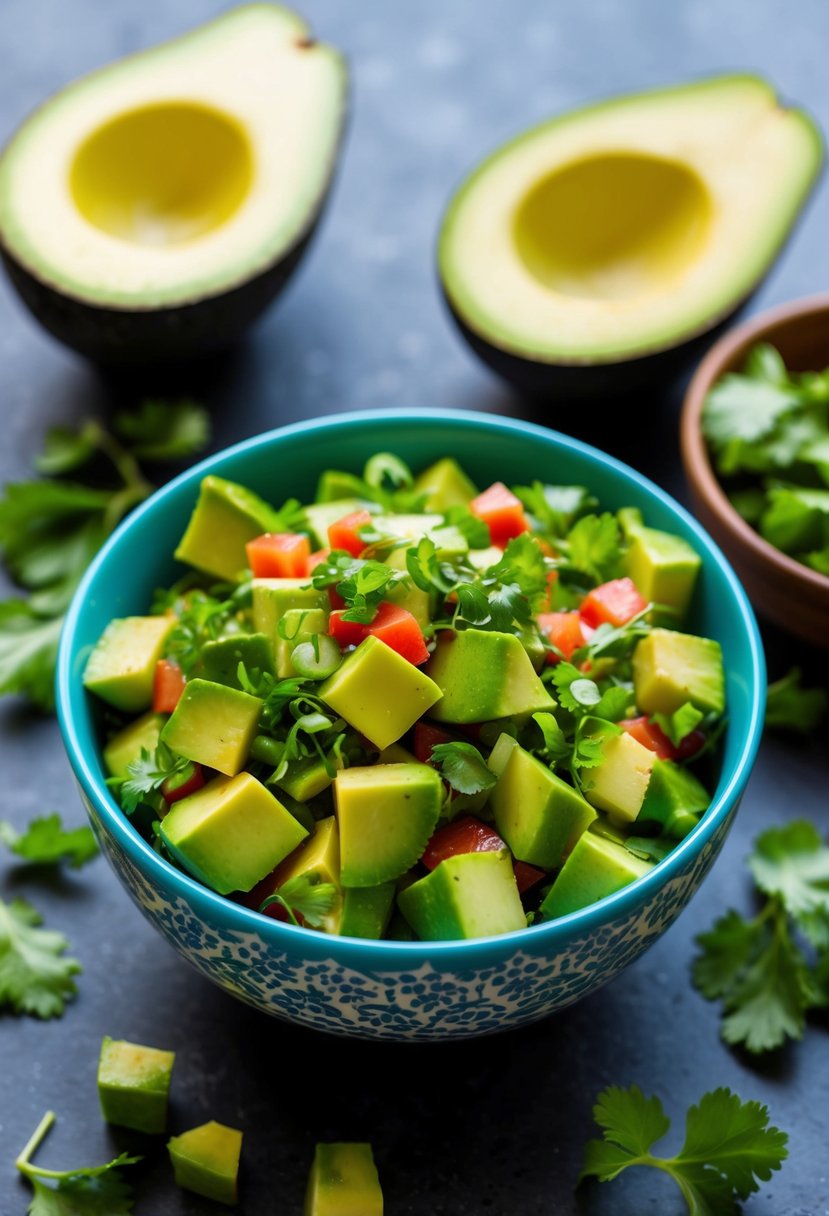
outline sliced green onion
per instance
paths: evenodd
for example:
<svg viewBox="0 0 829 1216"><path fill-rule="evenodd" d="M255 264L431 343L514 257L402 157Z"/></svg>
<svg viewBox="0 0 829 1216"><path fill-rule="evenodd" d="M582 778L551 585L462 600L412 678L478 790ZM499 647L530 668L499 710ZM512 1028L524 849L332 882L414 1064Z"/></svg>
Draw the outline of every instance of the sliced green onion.
<svg viewBox="0 0 829 1216"><path fill-rule="evenodd" d="M322 680L331 675L341 663L341 651L335 640L327 635L319 635L316 640L316 645L312 642L302 642L292 650L291 660L296 673L305 679Z"/></svg>

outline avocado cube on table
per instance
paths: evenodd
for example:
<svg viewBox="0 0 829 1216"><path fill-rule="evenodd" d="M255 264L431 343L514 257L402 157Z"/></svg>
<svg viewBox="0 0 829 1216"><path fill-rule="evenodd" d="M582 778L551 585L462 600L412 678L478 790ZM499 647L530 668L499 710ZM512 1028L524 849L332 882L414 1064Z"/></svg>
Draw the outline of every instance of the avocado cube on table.
<svg viewBox="0 0 829 1216"><path fill-rule="evenodd" d="M329 614L324 608L305 609L293 608L285 612L277 629L276 640L274 647L276 675L281 679L295 676L296 672L292 660L293 651L298 645L310 641L316 636L327 633Z"/></svg>
<svg viewBox="0 0 829 1216"><path fill-rule="evenodd" d="M309 1176L303 1216L383 1216L383 1197L370 1143L318 1143Z"/></svg>
<svg viewBox="0 0 829 1216"><path fill-rule="evenodd" d="M657 759L654 763L651 778L639 816L640 821L658 823L665 835L677 840L684 838L695 825L710 803L710 796L704 786L688 769L668 760Z"/></svg>
<svg viewBox="0 0 829 1216"><path fill-rule="evenodd" d="M490 793L490 805L494 813L496 829L516 859L546 870L557 868L572 849L577 839L596 817L596 812L576 790L523 748L516 744L511 750L497 783Z"/></svg>
<svg viewBox="0 0 829 1216"><path fill-rule="evenodd" d="M242 1131L211 1121L168 1140L168 1150L177 1186L209 1199L231 1205L238 1201L238 1175L243 1136Z"/></svg>
<svg viewBox="0 0 829 1216"><path fill-rule="evenodd" d="M343 887L370 887L392 880L413 866L423 853L438 820L443 800L443 783L438 773L429 766L417 763L382 764L344 769L338 773L334 785L340 844L340 876Z"/></svg>
<svg viewBox="0 0 829 1216"><path fill-rule="evenodd" d="M627 822L636 821L643 805L656 758L656 754L624 731L606 737L602 746L602 760L597 766L583 771L582 778L585 798L591 805L607 812L612 818Z"/></svg>
<svg viewBox="0 0 829 1216"><path fill-rule="evenodd" d="M152 754L157 747L161 731L166 721L164 715L148 712L137 719L112 736L103 749L104 764L110 776L121 777L128 776L129 765L140 757L142 749Z"/></svg>
<svg viewBox="0 0 829 1216"><path fill-rule="evenodd" d="M248 566L245 544L261 534L281 530L280 516L273 508L248 488L210 474L202 480L197 502L186 530L175 552L177 559L221 580L235 581Z"/></svg>
<svg viewBox="0 0 829 1216"><path fill-rule="evenodd" d="M393 880L376 886L360 888L353 887L343 889L342 906L338 930L340 935L373 940L381 939L389 923L395 904L396 884Z"/></svg>
<svg viewBox="0 0 829 1216"><path fill-rule="evenodd" d="M454 459L450 457L444 457L419 473L414 480L413 489L416 494L425 494L425 510L445 512L451 506L466 506L478 493L477 488Z"/></svg>
<svg viewBox="0 0 829 1216"><path fill-rule="evenodd" d="M202 648L200 673L206 680L236 689L243 689L237 673L241 662L249 674L256 672L273 674L273 658L269 640L261 633L247 634L239 633L206 643Z"/></svg>
<svg viewBox="0 0 829 1216"><path fill-rule="evenodd" d="M470 629L459 632L441 631L434 653L424 668L426 674L444 694L429 715L436 721L461 724L476 723L553 709L556 704L537 674L526 651L517 636L498 632Z"/></svg>
<svg viewBox="0 0 829 1216"><path fill-rule="evenodd" d="M262 700L245 692L212 681L193 679L187 683L176 708L161 733L161 739L173 752L231 777L244 767L252 740L256 732L262 707Z"/></svg>
<svg viewBox="0 0 829 1216"><path fill-rule="evenodd" d="M305 507L304 511L305 519L317 548L327 548L329 544L328 530L330 525L359 510L366 509L367 505L365 500L352 496L334 498L328 501L318 502Z"/></svg>
<svg viewBox="0 0 829 1216"><path fill-rule="evenodd" d="M664 629L655 629L637 644L632 661L636 703L643 713L650 715L659 712L670 715L688 701L703 712L723 713L725 705L724 678L721 646L714 640Z"/></svg>
<svg viewBox="0 0 829 1216"><path fill-rule="evenodd" d="M267 637L275 652L279 637L279 626L286 613L292 609L309 610L319 609L328 612L330 603L326 590L313 588L308 579L274 578L255 578L252 582L252 607L255 630Z"/></svg>
<svg viewBox="0 0 829 1216"><path fill-rule="evenodd" d="M398 894L398 906L421 940L455 940L498 935L526 927L527 921L521 902L510 856L507 850L464 854L446 858L428 875L409 886Z"/></svg>
<svg viewBox="0 0 829 1216"><path fill-rule="evenodd" d="M441 690L423 671L410 663L378 638L370 636L345 658L335 673L320 685L319 692L321 699L380 750L395 742L441 698Z"/></svg>
<svg viewBox="0 0 829 1216"><path fill-rule="evenodd" d="M98 1091L103 1117L107 1122L145 1133L162 1133L166 1128L168 1098L175 1053L118 1040L105 1036L102 1043L97 1074Z"/></svg>
<svg viewBox="0 0 829 1216"><path fill-rule="evenodd" d="M621 845L589 830L581 836L560 871L539 909L544 919L553 919L590 905L620 889L649 872L653 864L636 856Z"/></svg>
<svg viewBox="0 0 829 1216"><path fill-rule="evenodd" d="M645 600L656 605L673 609L681 621L687 610L701 565L701 558L689 544L680 537L651 528L641 527L634 532L624 560L625 570Z"/></svg>
<svg viewBox="0 0 829 1216"><path fill-rule="evenodd" d="M127 713L138 713L149 708L152 702L154 678L157 662L162 658L165 640L177 621L173 615L119 618L110 621L90 655L85 668L83 679L84 686L112 706Z"/></svg>
<svg viewBox="0 0 829 1216"><path fill-rule="evenodd" d="M175 803L161 822L159 831L164 843L178 863L193 876L221 894L249 890L268 874L308 836L308 832L265 786L249 773L244 772L232 777L217 777L195 793Z"/></svg>

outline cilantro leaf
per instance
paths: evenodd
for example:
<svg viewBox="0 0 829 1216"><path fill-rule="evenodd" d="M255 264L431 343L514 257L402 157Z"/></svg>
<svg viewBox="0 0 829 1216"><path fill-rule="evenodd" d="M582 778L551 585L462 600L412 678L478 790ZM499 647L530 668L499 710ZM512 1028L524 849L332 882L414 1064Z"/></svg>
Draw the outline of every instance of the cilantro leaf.
<svg viewBox="0 0 829 1216"><path fill-rule="evenodd" d="M209 416L204 408L190 400L174 402L152 399L144 401L135 412L121 412L115 416L115 427L119 434L129 442L132 452L138 457L154 461L178 460L202 450L208 442L210 429Z"/></svg>
<svg viewBox="0 0 829 1216"><path fill-rule="evenodd" d="M338 897L337 889L334 884L322 882L317 872L306 872L297 875L283 884L259 906L258 911L263 912L270 906L279 905L286 911L293 925L304 923L313 928L320 928L336 904Z"/></svg>
<svg viewBox="0 0 829 1216"><path fill-rule="evenodd" d="M651 717L657 724L675 747L703 721L704 714L690 703L686 702L671 714L657 712Z"/></svg>
<svg viewBox="0 0 829 1216"><path fill-rule="evenodd" d="M572 744L568 742L565 734L560 725L552 713L540 711L531 716L541 732L543 739L543 749L532 749L538 754L540 753L551 767L567 759L571 756L573 748Z"/></svg>
<svg viewBox="0 0 829 1216"><path fill-rule="evenodd" d="M709 393L705 403L702 418L702 426L705 437L715 451L720 451L733 440L752 442L769 434L780 419L799 404L797 391L785 384L778 384L766 379L759 380L748 374L744 375L733 373L722 378Z"/></svg>
<svg viewBox="0 0 829 1216"><path fill-rule="evenodd" d="M567 535L563 548L572 567L598 583L602 583L615 577L618 572L621 555L621 534L617 518L608 512L601 515L590 514L579 519Z"/></svg>
<svg viewBox="0 0 829 1216"><path fill-rule="evenodd" d="M164 742L160 742L152 752L142 746L139 756L128 765L128 777L109 778L107 784L117 792L122 809L128 815L132 815L143 802L156 806L164 781L186 770L191 762L184 757L176 755Z"/></svg>
<svg viewBox="0 0 829 1216"><path fill-rule="evenodd" d="M611 1086L599 1095L593 1112L604 1138L588 1142L579 1183L592 1176L603 1182L611 1181L631 1166L647 1166L667 1172L677 1184L685 1200L689 1216L707 1216L736 1211L736 1200L747 1198L780 1167L787 1154L787 1135L768 1123L768 1109L753 1101L744 1102L726 1087L707 1093L687 1111L684 1143L675 1157L653 1156L652 1148L670 1129L670 1122L658 1097L647 1098L635 1084L627 1090Z"/></svg>
<svg viewBox="0 0 829 1216"><path fill-rule="evenodd" d="M480 752L472 744L462 741L454 741L433 746L430 759L439 766L441 774L453 789L462 794L473 795L493 788L497 780L496 775L489 769Z"/></svg>
<svg viewBox="0 0 829 1216"><path fill-rule="evenodd" d="M562 661L554 666L552 678L559 702L564 709L574 714L580 714L588 705L598 703L601 696L598 687L594 682L584 678L583 673L571 663ZM581 697L587 697L585 702ZM575 692L572 685L576 685Z"/></svg>
<svg viewBox="0 0 829 1216"><path fill-rule="evenodd" d="M346 604L342 619L364 624L371 623L380 604L395 587L408 583L409 577L407 572L393 568L378 560L357 558L343 550L333 550L324 561L318 564L312 574L312 585L319 590L333 585Z"/></svg>
<svg viewBox="0 0 829 1216"><path fill-rule="evenodd" d="M12 599L0 602L0 694L16 693L25 696L39 709L48 712L54 708L54 674L58 645L64 617L41 617L34 613L26 600Z"/></svg>
<svg viewBox="0 0 829 1216"><path fill-rule="evenodd" d="M49 1110L43 1118L27 1144L16 1159L16 1168L32 1184L33 1196L27 1216L131 1216L133 1209L132 1190L118 1172L125 1166L137 1163L141 1158L122 1153L113 1160L103 1165L58 1171L32 1165L31 1158L54 1123L55 1114Z"/></svg>
<svg viewBox="0 0 829 1216"><path fill-rule="evenodd" d="M19 834L10 823L0 820L0 840L15 854L28 862L41 865L66 861L74 868L79 868L99 854L99 849L91 828L86 826L67 830L63 828L59 814L55 813L48 816L34 819L23 834Z"/></svg>
<svg viewBox="0 0 829 1216"><path fill-rule="evenodd" d="M16 1013L26 1013L45 1019L59 1016L64 1012L65 1004L76 993L76 986L71 977L81 970L79 962L63 954L69 945L66 938L58 932L41 928L42 918L30 904L19 898L7 903L0 899L0 1008L6 1008Z"/></svg>
<svg viewBox="0 0 829 1216"><path fill-rule="evenodd" d="M809 733L819 725L825 715L829 699L825 690L821 688L803 688L801 681L801 670L795 667L780 679L769 685L767 693L765 724L767 728Z"/></svg>
<svg viewBox="0 0 829 1216"><path fill-rule="evenodd" d="M788 914L798 920L808 936L815 938L818 945L829 945L829 847L824 845L816 828L809 821L794 821L783 827L768 829L758 837L748 863L758 888L767 895L779 897Z"/></svg>
<svg viewBox="0 0 829 1216"><path fill-rule="evenodd" d="M536 481L530 486L515 486L514 492L538 523L542 531L555 538L563 538L579 516L598 507L598 500L583 486L552 486Z"/></svg>

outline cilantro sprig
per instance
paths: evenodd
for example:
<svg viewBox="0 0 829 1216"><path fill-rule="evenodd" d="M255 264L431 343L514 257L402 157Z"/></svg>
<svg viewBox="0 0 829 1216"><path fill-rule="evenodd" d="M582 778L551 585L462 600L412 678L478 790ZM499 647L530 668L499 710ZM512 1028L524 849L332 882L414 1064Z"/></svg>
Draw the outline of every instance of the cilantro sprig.
<svg viewBox="0 0 829 1216"><path fill-rule="evenodd" d="M430 759L439 769L443 777L453 790L461 794L474 795L493 788L498 778L489 768L480 752L470 743L463 741L452 741L433 746Z"/></svg>
<svg viewBox="0 0 829 1216"><path fill-rule="evenodd" d="M793 667L785 676L768 685L765 716L765 726L770 729L806 734L811 733L822 721L826 714L829 697L825 689L816 687L807 688L802 686L802 674L799 668Z"/></svg>
<svg viewBox="0 0 829 1216"><path fill-rule="evenodd" d="M61 1016L67 1003L78 991L72 977L82 969L76 959L66 956L67 940L60 932L42 928L42 918L32 905L19 897L7 903L0 899L0 1008L45 1019Z"/></svg>
<svg viewBox="0 0 829 1216"><path fill-rule="evenodd" d="M304 924L312 928L321 928L326 917L334 910L338 897L337 888L331 883L324 883L316 873L302 873L284 883L262 902L257 911L264 912L271 906L278 905L286 912L289 922L297 926Z"/></svg>
<svg viewBox="0 0 829 1216"><path fill-rule="evenodd" d="M759 891L766 901L755 917L745 918L733 908L718 919L710 930L696 938L700 951L692 967L692 981L706 999L722 1001L724 1014L721 1031L724 1040L756 1054L778 1048L788 1039L801 1039L808 1010L829 1005L829 849L809 821L795 821L783 827L770 829L758 836L748 863Z"/></svg>
<svg viewBox="0 0 829 1216"><path fill-rule="evenodd" d="M635 1084L626 1090L612 1085L599 1094L593 1110L594 1119L602 1130L602 1139L589 1140L579 1181L593 1178L610 1183L630 1167L650 1167L666 1173L675 1181L687 1205L688 1216L723 1216L737 1211L737 1201L746 1199L781 1166L787 1155L787 1134L770 1125L768 1108L755 1101L743 1101L727 1087L708 1092L686 1112L684 1141L678 1153L670 1157L654 1155L653 1148L669 1132L671 1123L658 1096L646 1097Z"/></svg>
<svg viewBox="0 0 829 1216"><path fill-rule="evenodd" d="M87 825L72 829L64 829L59 813L37 818L31 821L24 832L20 833L8 821L0 821L0 841L13 853L24 861L36 865L48 865L65 861L73 868L79 868L98 855L99 849L91 828Z"/></svg>
<svg viewBox="0 0 829 1216"><path fill-rule="evenodd" d="M328 555L327 559L316 566L312 575L312 585L319 590L333 586L346 604L342 620L370 625L380 604L394 588L409 581L405 571L395 569L377 560L357 558L342 550L334 550Z"/></svg>
<svg viewBox="0 0 829 1216"><path fill-rule="evenodd" d="M16 1168L31 1184L34 1196L28 1211L29 1216L131 1216L133 1209L132 1189L119 1172L125 1167L139 1162L142 1158L122 1153L111 1161L102 1165L57 1171L33 1165L31 1159L55 1122L55 1112L48 1111L15 1161Z"/></svg>
<svg viewBox="0 0 829 1216"><path fill-rule="evenodd" d="M175 753L164 743L160 741L153 751L142 746L138 757L129 763L127 777L110 777L106 782L116 793L125 814L132 816L143 803L158 809L161 804L161 788L167 780L187 770L191 763L188 759Z"/></svg>
<svg viewBox="0 0 829 1216"><path fill-rule="evenodd" d="M93 419L76 428L55 428L47 434L41 456L35 462L44 478L7 485L0 501L0 554L21 595L0 602L0 694L20 694L48 713L54 706L53 680L58 641L66 608L91 559L110 532L130 510L154 489L138 462L139 457L155 461L184 458L204 445L207 435L207 414L189 401L171 405L151 401L134 414L117 415L112 432Z"/></svg>

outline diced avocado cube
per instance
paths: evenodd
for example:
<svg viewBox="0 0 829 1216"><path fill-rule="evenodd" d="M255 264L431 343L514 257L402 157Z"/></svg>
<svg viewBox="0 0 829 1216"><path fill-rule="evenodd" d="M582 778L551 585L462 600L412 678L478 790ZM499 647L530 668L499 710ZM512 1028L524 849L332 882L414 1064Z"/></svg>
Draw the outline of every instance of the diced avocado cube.
<svg viewBox="0 0 829 1216"><path fill-rule="evenodd" d="M294 608L286 611L282 617L276 632L276 640L274 649L276 674L281 679L297 675L292 660L293 650L299 645L327 632L329 615L325 609L321 608L304 609Z"/></svg>
<svg viewBox="0 0 829 1216"><path fill-rule="evenodd" d="M370 887L344 889L339 931L340 935L375 940L382 938L391 917L395 902L396 890L396 883L392 881Z"/></svg>
<svg viewBox="0 0 829 1216"><path fill-rule="evenodd" d="M456 633L450 630L441 631L434 653L423 670L442 692L443 697L430 713L437 722L474 723L553 709L555 702L536 673L524 647L516 636L499 632L470 629Z"/></svg>
<svg viewBox="0 0 829 1216"><path fill-rule="evenodd" d="M187 683L176 708L161 733L162 741L176 753L231 777L243 768L257 728L263 701L245 692L207 680L193 679Z"/></svg>
<svg viewBox="0 0 829 1216"><path fill-rule="evenodd" d="M413 764L383 764L345 769L338 773L334 786L340 845L341 880L343 887L370 887L392 880L405 872L420 858L437 823L443 799L443 783L438 773L429 766L417 762Z"/></svg>
<svg viewBox="0 0 829 1216"><path fill-rule="evenodd" d="M605 738L602 748L602 760L597 766L583 771L583 786L585 798L593 806L605 811L613 818L625 822L633 822L639 814L645 798L656 757L655 753L623 731Z"/></svg>
<svg viewBox="0 0 829 1216"><path fill-rule="evenodd" d="M372 522L377 531L382 534L409 540L414 544L424 537L431 539L435 544L437 556L441 559L449 559L466 553L469 548L467 540L459 529L450 525L445 525L442 516L433 514L394 514L375 516Z"/></svg>
<svg viewBox="0 0 829 1216"><path fill-rule="evenodd" d="M337 890L337 898L333 906L323 919L320 929L330 934L339 934L342 909L342 893L340 887L339 839L336 818L331 815L317 821L312 827L310 835L281 862L251 893L256 899L243 901L250 906L259 907L266 898L287 883L302 876L307 876L316 883L332 884Z"/></svg>
<svg viewBox="0 0 829 1216"><path fill-rule="evenodd" d="M383 1216L383 1197L370 1143L317 1143L309 1177L303 1216Z"/></svg>
<svg viewBox="0 0 829 1216"><path fill-rule="evenodd" d="M275 796L248 772L242 772L235 776L215 778L195 793L177 802L161 821L159 832L165 844L180 865L203 883L222 894L238 891L247 891L268 874L308 836L307 831Z"/></svg>
<svg viewBox="0 0 829 1216"><path fill-rule="evenodd" d="M643 822L651 821L660 824L664 834L676 840L682 839L696 824L700 815L708 808L710 797L702 783L687 769L668 760L656 759L645 799L638 818Z"/></svg>
<svg viewBox="0 0 829 1216"><path fill-rule="evenodd" d="M314 589L306 579L272 578L255 578L252 583L252 608L255 629L266 636L275 650L279 639L279 625L286 613L292 609L308 610L319 609L328 612L329 600L325 589Z"/></svg>
<svg viewBox="0 0 829 1216"><path fill-rule="evenodd" d="M118 618L110 621L90 655L85 668L83 679L84 686L112 706L127 713L140 713L151 705L156 664L162 657L166 639L176 622L173 615L156 616Z"/></svg>
<svg viewBox="0 0 829 1216"><path fill-rule="evenodd" d="M418 761L413 753L398 743L393 743L384 749L378 754L377 761L382 764L393 763L417 763Z"/></svg>
<svg viewBox="0 0 829 1216"><path fill-rule="evenodd" d="M663 629L655 629L638 643L633 654L633 672L636 703L643 713L650 715L658 712L671 714L688 701L704 712L722 713L725 706L724 676L721 647L715 640Z"/></svg>
<svg viewBox="0 0 829 1216"><path fill-rule="evenodd" d="M128 775L129 765L139 758L143 749L152 754L157 747L161 731L167 719L163 715L148 712L125 727L111 738L103 750L104 763L109 775L116 777L124 777Z"/></svg>
<svg viewBox="0 0 829 1216"><path fill-rule="evenodd" d="M499 778L503 773L512 751L519 746L515 737L507 732L502 732L498 737L492 750L487 760L487 767Z"/></svg>
<svg viewBox="0 0 829 1216"><path fill-rule="evenodd" d="M419 937L424 940L449 940L493 936L526 927L526 918L521 902L509 852L503 850L451 856L441 861L431 874L415 882L398 895L398 906Z"/></svg>
<svg viewBox="0 0 829 1216"><path fill-rule="evenodd" d="M243 663L247 672L252 675L255 671L273 674L273 659L269 640L263 633L245 634L239 633L206 643L202 648L200 673L207 680L237 689L242 689L238 674L239 664Z"/></svg>
<svg viewBox="0 0 829 1216"><path fill-rule="evenodd" d="M359 508L368 505L363 501L362 496L365 492L365 483L356 475L346 471L331 469L327 469L321 475L317 484L315 496L315 505L324 504L353 497L357 499Z"/></svg>
<svg viewBox="0 0 829 1216"><path fill-rule="evenodd" d="M470 550L468 557L469 562L477 569L485 570L498 563L504 556L503 550L495 546L489 546L482 549Z"/></svg>
<svg viewBox="0 0 829 1216"><path fill-rule="evenodd" d="M283 531L279 515L271 506L250 490L234 482L211 475L202 480L197 502L186 530L175 552L176 559L223 580L230 581L237 579L247 566L246 543L264 533Z"/></svg>
<svg viewBox="0 0 829 1216"><path fill-rule="evenodd" d="M305 507L304 512L307 524L317 548L327 548L329 544L328 530L330 525L350 514L366 508L366 503L360 498L351 496L313 504Z"/></svg>
<svg viewBox="0 0 829 1216"><path fill-rule="evenodd" d="M97 1083L102 1115L107 1122L149 1134L162 1133L166 1127L169 1089L175 1057L174 1053L104 1036L98 1064Z"/></svg>
<svg viewBox="0 0 829 1216"><path fill-rule="evenodd" d="M476 487L453 458L444 457L425 469L415 477L413 489L417 494L426 493L425 508L430 511L444 511L453 506L466 506L479 493Z"/></svg>
<svg viewBox="0 0 829 1216"><path fill-rule="evenodd" d="M413 665L376 637L370 635L345 659L335 673L319 687L319 696L336 712L380 750L395 742L441 698L441 689L420 669Z"/></svg>
<svg viewBox="0 0 829 1216"><path fill-rule="evenodd" d="M238 1202L238 1175L243 1136L242 1131L211 1121L172 1138L167 1142L176 1184L180 1187L212 1200L230 1205Z"/></svg>
<svg viewBox="0 0 829 1216"><path fill-rule="evenodd" d="M630 834L627 824L611 820L603 814L599 814L591 824L588 830L623 847Z"/></svg>
<svg viewBox="0 0 829 1216"><path fill-rule="evenodd" d="M590 905L622 888L647 873L652 867L652 863L636 856L621 845L589 830L583 834L567 859L540 907L543 919L554 919Z"/></svg>
<svg viewBox="0 0 829 1216"><path fill-rule="evenodd" d="M633 537L624 559L625 570L645 600L653 604L673 609L681 620L687 610L701 565L701 558L689 544L678 536L651 528L642 527Z"/></svg>
<svg viewBox="0 0 829 1216"><path fill-rule="evenodd" d="M423 633L430 632L433 615L433 595L416 586L412 581L408 581L399 583L387 591L386 599L404 608L414 616ZM384 558L385 564L394 569L407 570L406 548L395 549Z"/></svg>
<svg viewBox="0 0 829 1216"><path fill-rule="evenodd" d="M317 754L289 762L286 773L273 783L297 801L306 802L331 786L334 778L328 771L324 761Z"/></svg>
<svg viewBox="0 0 829 1216"><path fill-rule="evenodd" d="M579 793L523 748L516 744L511 750L497 783L490 793L490 803L499 835L509 846L515 858L546 870L557 868L572 849L577 839L596 817L596 813Z"/></svg>

